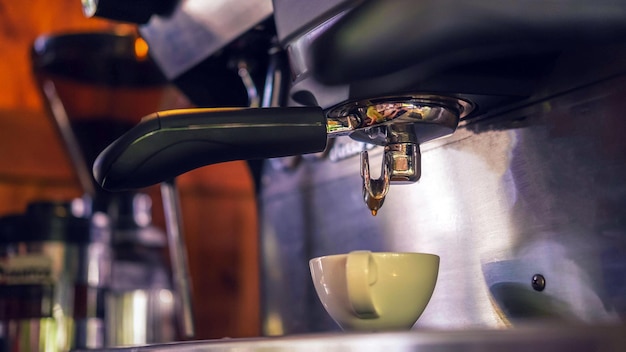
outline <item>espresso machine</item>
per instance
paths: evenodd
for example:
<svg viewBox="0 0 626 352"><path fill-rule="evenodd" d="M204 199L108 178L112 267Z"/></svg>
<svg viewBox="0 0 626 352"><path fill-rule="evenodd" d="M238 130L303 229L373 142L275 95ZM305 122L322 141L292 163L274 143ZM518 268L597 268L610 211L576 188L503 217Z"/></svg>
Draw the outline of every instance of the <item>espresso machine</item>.
<svg viewBox="0 0 626 352"><path fill-rule="evenodd" d="M139 6L128 11L153 11L140 22L140 32L153 49L154 58L164 74L203 109L155 112L106 148L95 161L94 174L100 185L109 190L135 189L166 180L203 165L237 159L262 159L250 165L258 180L262 254L261 273L264 335L286 337L251 341L206 341L192 346L206 350L273 347L277 350L350 349L462 350L466 349L619 350L624 348L626 244L625 209L626 144L623 139L626 86L626 7L622 2L573 0L497 2L372 0L264 1L213 2L209 7L196 0L181 0L162 13ZM307 261L312 257L359 250L437 253L441 258L439 277L430 303L411 331L392 334L343 334L326 313L313 290ZM114 19L125 11L102 7L89 13Z"/></svg>
<svg viewBox="0 0 626 352"><path fill-rule="evenodd" d="M3 243L2 264L7 276L1 283L4 304L2 335L7 351L27 351L31 350L62 351L78 348L97 348L174 341L179 336L175 319L176 291L167 254L168 240L165 232L152 223L152 201L149 194L137 191L112 193L105 191L95 183L90 171L91 165L100 150L131 127L147 112L159 107L167 88L167 83L157 66L147 56L147 44L130 31L81 33L53 33L38 37L32 47L32 67L52 121L70 158L83 192L82 198L70 200L37 200L30 204L24 214L16 214L3 219L7 225L1 235ZM16 281L9 274L13 271L28 270L46 271L44 277L28 277Z"/></svg>

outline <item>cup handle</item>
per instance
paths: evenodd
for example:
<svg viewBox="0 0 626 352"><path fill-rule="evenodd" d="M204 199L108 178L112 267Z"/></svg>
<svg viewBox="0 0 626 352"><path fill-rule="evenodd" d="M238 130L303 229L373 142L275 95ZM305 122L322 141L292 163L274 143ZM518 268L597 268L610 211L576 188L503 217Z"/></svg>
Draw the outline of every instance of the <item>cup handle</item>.
<svg viewBox="0 0 626 352"><path fill-rule="evenodd" d="M376 318L379 316L374 303L371 290L371 286L377 281L377 275L376 264L370 251L353 251L348 254L346 264L346 273L348 297L353 310L359 318Z"/></svg>

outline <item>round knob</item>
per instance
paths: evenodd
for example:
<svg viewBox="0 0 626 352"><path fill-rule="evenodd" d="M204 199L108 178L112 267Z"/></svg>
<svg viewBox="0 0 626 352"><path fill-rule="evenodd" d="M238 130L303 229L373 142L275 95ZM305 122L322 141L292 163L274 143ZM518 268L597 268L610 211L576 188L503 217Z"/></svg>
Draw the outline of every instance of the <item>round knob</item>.
<svg viewBox="0 0 626 352"><path fill-rule="evenodd" d="M85 16L90 17L100 17L118 21L140 24L146 24L153 15L164 15L170 13L173 9L177 2L176 0L81 0Z"/></svg>

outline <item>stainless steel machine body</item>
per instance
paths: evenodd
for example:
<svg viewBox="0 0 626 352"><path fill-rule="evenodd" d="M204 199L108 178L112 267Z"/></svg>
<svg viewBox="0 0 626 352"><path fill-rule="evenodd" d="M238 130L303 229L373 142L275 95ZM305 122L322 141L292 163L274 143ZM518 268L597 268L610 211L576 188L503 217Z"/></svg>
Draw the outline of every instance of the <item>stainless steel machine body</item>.
<svg viewBox="0 0 626 352"><path fill-rule="evenodd" d="M334 1L327 5L326 22L282 1L274 1L278 35L289 54L295 79L288 94L301 103L312 100L327 108L367 96L388 96L397 88L398 92L417 89L465 98L475 104L475 111L452 135L420 145L422 176L416 184L392 186L383 207L374 218L362 210L358 154L364 150L378 156L372 164L380 163L382 149L348 139L337 139L324 153L301 158L299 163L268 163L262 181L263 322L264 334L273 335L338 330L319 302L309 278L308 258L357 250L430 252L441 256L440 274L433 298L414 328L463 329L471 327L495 328L537 321L621 324L626 315L625 247L626 215L625 210L626 144L620 136L626 127L624 118L626 51L622 41L606 46L599 40L560 48L555 55L514 53L502 63L501 56L485 65L476 65L473 56L490 55L478 46L465 57L467 64L445 68L415 60L419 65L379 79L366 72L352 72L355 80L348 84L323 85L320 81L334 76L316 76L315 69L329 70L311 59L316 42L347 16L343 12L358 2ZM348 44L360 35L357 29L370 32L378 40L373 28L391 13L379 13L363 26L335 32ZM372 52L391 53L415 35L408 32L398 43L372 47ZM438 24L420 21L421 26L406 31L427 32ZM406 12L419 15L419 10L409 9L410 2L394 1L405 6ZM419 47L405 54L420 56ZM383 7L387 2L365 2ZM327 65L335 65L329 55Z"/></svg>
<svg viewBox="0 0 626 352"><path fill-rule="evenodd" d="M416 326L434 328L501 327L529 319L585 322L590 323L621 322L626 313L624 271L626 267L624 210L626 169L626 145L620 136L625 127L624 118L626 77L619 76L529 106L497 118L467 123L452 136L422 146L423 178L416 184L395 186L389 193L384 206L374 218L362 208L358 169L359 160L355 155L339 160L304 158L295 169L268 169L263 180L262 215L264 330L269 335L338 330L319 302L309 278L308 258L363 249L378 251L411 251L435 253L441 256L440 276L431 301ZM358 151L366 147L348 139L337 142L328 153L335 156L340 149ZM533 288L534 275L543 276L546 286Z"/></svg>

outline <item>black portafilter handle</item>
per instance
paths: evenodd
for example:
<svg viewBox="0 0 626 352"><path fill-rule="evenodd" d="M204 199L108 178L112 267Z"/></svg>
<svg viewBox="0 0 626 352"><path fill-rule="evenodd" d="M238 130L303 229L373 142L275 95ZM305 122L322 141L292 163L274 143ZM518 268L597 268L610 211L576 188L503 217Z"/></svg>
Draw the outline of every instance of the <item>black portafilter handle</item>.
<svg viewBox="0 0 626 352"><path fill-rule="evenodd" d="M236 160L246 160L270 158L319 152L324 150L327 142L326 118L320 107L285 107L281 108L186 109L158 112L144 117L141 122L123 135L102 151L95 161L93 171L96 180L105 190L118 191L142 188L168 180L191 170L207 165Z"/></svg>

